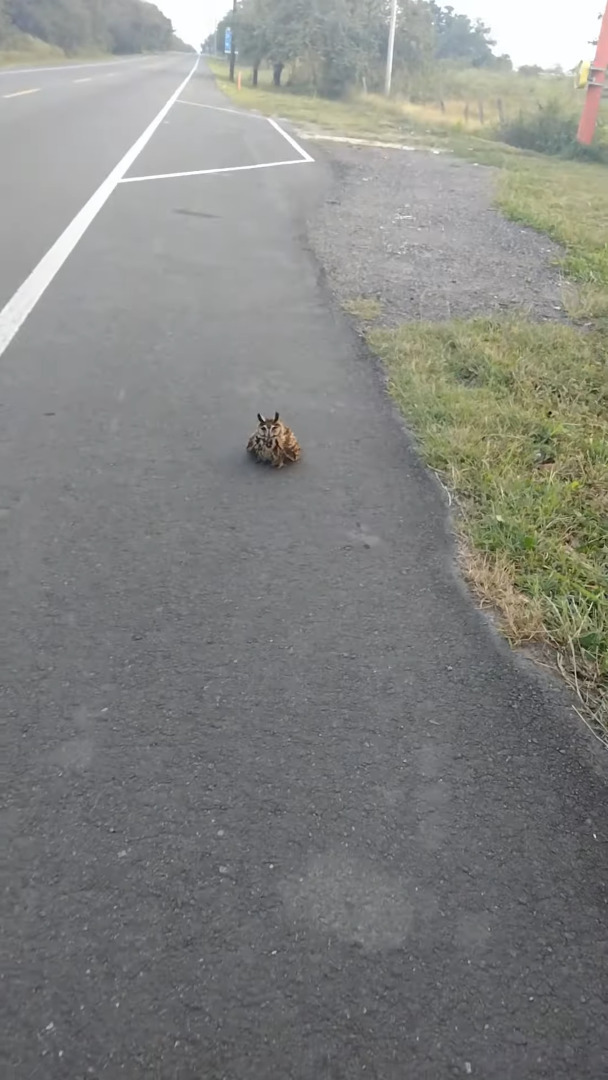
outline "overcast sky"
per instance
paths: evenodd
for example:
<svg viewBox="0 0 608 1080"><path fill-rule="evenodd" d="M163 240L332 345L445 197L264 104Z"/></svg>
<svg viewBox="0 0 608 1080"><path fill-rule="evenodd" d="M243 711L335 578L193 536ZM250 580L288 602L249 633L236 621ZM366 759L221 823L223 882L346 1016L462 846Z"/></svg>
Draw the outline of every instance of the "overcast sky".
<svg viewBox="0 0 608 1080"><path fill-rule="evenodd" d="M597 17L603 9L606 0L577 0L574 4L560 5L554 0L451 0L455 10L474 18L478 17L491 27L499 52L508 52L515 64L538 63L546 67L559 63L569 69L584 58L592 58L594 49L587 42L596 37L599 26ZM230 0L156 0L157 4L172 20L177 33L191 44L198 45L206 38L230 5Z"/></svg>

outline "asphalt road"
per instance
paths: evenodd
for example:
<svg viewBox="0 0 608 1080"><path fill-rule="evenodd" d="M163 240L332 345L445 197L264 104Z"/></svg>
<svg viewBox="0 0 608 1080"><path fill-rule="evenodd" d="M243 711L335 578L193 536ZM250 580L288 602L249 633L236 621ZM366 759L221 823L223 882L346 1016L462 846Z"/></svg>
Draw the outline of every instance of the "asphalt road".
<svg viewBox="0 0 608 1080"><path fill-rule="evenodd" d="M157 112L175 89L177 71L185 75L191 62L168 57L149 57L39 70L0 70L0 309L10 296Z"/></svg>
<svg viewBox="0 0 608 1080"><path fill-rule="evenodd" d="M512 657L471 602L455 571L446 508L393 413L372 363L329 300L305 240L305 219L326 189L326 167L301 160L297 165L118 184L0 359L1 514L3 715L6 722L4 948L6 1080L110 1078L181 1080L439 1080L458 1075L501 1080L598 1080L608 1074L608 771L605 753L577 719L564 692ZM115 77L74 84L71 73L36 75L37 94L0 99L2 305L187 75L187 57L120 66ZM295 160L298 152L264 120L198 106L228 106L201 71L167 115L125 178ZM293 426L305 450L301 464L277 473L249 464L243 450L257 412L277 408Z"/></svg>

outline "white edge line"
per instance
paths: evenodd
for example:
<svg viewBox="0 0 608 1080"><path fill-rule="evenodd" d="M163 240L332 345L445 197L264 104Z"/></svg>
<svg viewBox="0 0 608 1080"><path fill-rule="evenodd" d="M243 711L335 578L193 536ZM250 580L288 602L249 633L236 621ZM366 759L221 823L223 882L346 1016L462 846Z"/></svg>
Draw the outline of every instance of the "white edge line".
<svg viewBox="0 0 608 1080"><path fill-rule="evenodd" d="M312 159L297 158L291 160L226 167L151 175L127 177L120 180L119 184L124 184L199 176L249 171L276 167L302 164L312 162Z"/></svg>
<svg viewBox="0 0 608 1080"><path fill-rule="evenodd" d="M298 144L296 140L283 129L279 123L272 118L268 117L267 119L269 124L291 145L302 158L304 160L312 163L315 160Z"/></svg>
<svg viewBox="0 0 608 1080"><path fill-rule="evenodd" d="M0 357L2 355L50 284L119 183L146 145L188 83L199 64L198 56L191 70L157 115L110 173L40 261L31 273L0 312Z"/></svg>
<svg viewBox="0 0 608 1080"><path fill-rule="evenodd" d="M40 88L32 88L14 92L7 94L2 95L5 100L9 99L23 96L30 95L37 92L40 92Z"/></svg>
<svg viewBox="0 0 608 1080"><path fill-rule="evenodd" d="M255 113L250 113L244 110L239 110L226 107L220 107L191 101L184 99L180 99L176 103L200 108L215 111L241 116L248 117L255 119L265 119L265 117Z"/></svg>

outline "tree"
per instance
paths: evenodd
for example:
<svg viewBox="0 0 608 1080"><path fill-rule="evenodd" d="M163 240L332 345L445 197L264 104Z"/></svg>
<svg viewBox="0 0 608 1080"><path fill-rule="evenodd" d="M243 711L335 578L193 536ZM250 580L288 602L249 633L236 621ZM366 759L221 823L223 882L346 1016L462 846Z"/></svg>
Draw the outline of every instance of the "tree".
<svg viewBox="0 0 608 1080"><path fill-rule="evenodd" d="M397 71L401 71L406 78L417 75L429 67L435 55L435 39L432 12L429 3L420 3L415 0L400 0L395 45L394 62ZM382 53L383 63L386 56L386 43L384 43Z"/></svg>
<svg viewBox="0 0 608 1080"><path fill-rule="evenodd" d="M272 4L267 0L250 0L242 5L237 14L238 22L237 34L240 57L252 66L252 79L254 87L258 85L258 74L260 66L270 53L272 46Z"/></svg>
<svg viewBox="0 0 608 1080"><path fill-rule="evenodd" d="M280 86L283 72L287 65L297 63L306 71L309 80L318 92L330 96L338 96L365 78L371 81L375 80L386 57L389 5L388 0L243 0L239 7L237 23L237 36L240 55L253 66L255 85L259 66L265 59L272 64L274 85ZM402 0L400 7L400 56L410 64L418 63L422 54L429 55L431 47L431 22L427 4L422 0Z"/></svg>
<svg viewBox="0 0 608 1080"><path fill-rule="evenodd" d="M497 43L490 38L491 30L479 19L473 23L468 16L457 13L452 6L441 7L433 0L429 0L435 32L435 55L438 60L445 59L461 60L475 67L491 64L494 59L493 47Z"/></svg>
<svg viewBox="0 0 608 1080"><path fill-rule="evenodd" d="M7 37L16 33L27 34L59 47L69 54L87 47L95 47L117 53L135 53L145 51L162 51L171 48L174 41L172 23L152 4L137 0L0 0L0 33Z"/></svg>
<svg viewBox="0 0 608 1080"><path fill-rule="evenodd" d="M320 94L331 97L341 96L363 81L372 89L380 89L387 51L390 0L240 0L234 30L239 56L253 67L253 84L257 85L259 68L265 60L272 65L274 86L280 87L284 69L290 65L305 73L305 79ZM434 0L398 0L398 17L394 59L395 67L401 74L401 82L415 78L435 59L455 59L470 65L499 64L504 67L511 62L508 57L498 58L493 55L489 27L457 14L452 7L441 8ZM217 26L217 40L221 48L226 26L231 25L233 17L231 12ZM213 46L213 37L207 44Z"/></svg>

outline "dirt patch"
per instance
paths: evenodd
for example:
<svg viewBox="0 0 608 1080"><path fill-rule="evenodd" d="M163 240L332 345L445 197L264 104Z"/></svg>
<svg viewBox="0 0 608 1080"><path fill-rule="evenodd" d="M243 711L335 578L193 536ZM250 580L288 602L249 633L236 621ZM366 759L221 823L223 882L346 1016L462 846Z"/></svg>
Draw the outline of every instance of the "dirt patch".
<svg viewBox="0 0 608 1080"><path fill-rule="evenodd" d="M335 183L322 209L309 228L310 242L340 302L373 297L383 302L383 321L389 324L418 319L433 321L492 313L525 312L540 320L564 319L561 275L555 263L564 252L544 236L506 220L492 207L495 170L479 167L441 154L340 146L318 149L332 167Z"/></svg>

